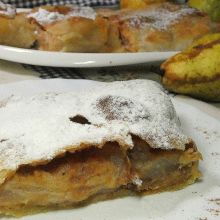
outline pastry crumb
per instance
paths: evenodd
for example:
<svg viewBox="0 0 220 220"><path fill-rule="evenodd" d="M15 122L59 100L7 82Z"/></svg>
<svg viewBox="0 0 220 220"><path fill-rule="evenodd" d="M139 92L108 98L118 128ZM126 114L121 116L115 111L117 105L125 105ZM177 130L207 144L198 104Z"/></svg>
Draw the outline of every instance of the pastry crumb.
<svg viewBox="0 0 220 220"><path fill-rule="evenodd" d="M220 198L216 198L214 199L209 199L208 201L213 203L218 206L220 206Z"/></svg>
<svg viewBox="0 0 220 220"><path fill-rule="evenodd" d="M207 209L207 211L211 213L211 214L215 216L219 216L220 214L220 210L216 209Z"/></svg>

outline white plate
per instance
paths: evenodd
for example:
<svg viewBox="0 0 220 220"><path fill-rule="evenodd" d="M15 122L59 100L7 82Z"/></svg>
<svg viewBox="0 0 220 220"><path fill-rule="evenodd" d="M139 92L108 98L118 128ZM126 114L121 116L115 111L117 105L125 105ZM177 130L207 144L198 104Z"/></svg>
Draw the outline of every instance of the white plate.
<svg viewBox="0 0 220 220"><path fill-rule="evenodd" d="M29 49L25 49L0 45L0 59L27 64L44 66L59 67L101 67L114 66L136 64L145 63L157 61L162 61L177 53L178 52L154 52L132 53L75 53L53 52L41 51Z"/></svg>
<svg viewBox="0 0 220 220"><path fill-rule="evenodd" d="M181 97L175 97L173 101L182 125L183 130L196 141L200 151L203 155L204 159L200 164L200 169L204 175L202 180L182 190L174 192L167 192L150 196L138 197L129 197L96 203L84 207L71 210L55 211L21 218L21 220L51 220L55 219L64 220L149 220L202 220L207 218L209 220L216 220L220 219L220 209L219 202L211 200L220 199L220 119L220 111L209 105L202 102L194 101L193 99ZM63 80L58 79L54 80L44 80L26 81L10 84L0 85L0 99L12 94L29 96L37 93L49 91L76 91L83 90L95 85L99 82L78 80ZM192 106L197 103L204 111ZM9 220L14 218L6 218L2 217L0 219ZM209 113L215 112L215 117Z"/></svg>

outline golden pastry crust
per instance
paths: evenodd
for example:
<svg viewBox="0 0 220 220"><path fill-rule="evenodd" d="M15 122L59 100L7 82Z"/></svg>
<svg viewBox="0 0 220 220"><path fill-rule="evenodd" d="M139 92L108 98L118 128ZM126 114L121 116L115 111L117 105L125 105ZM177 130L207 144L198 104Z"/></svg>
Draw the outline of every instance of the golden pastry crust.
<svg viewBox="0 0 220 220"><path fill-rule="evenodd" d="M121 52L126 52L126 50L122 43L121 37L120 35L120 31L118 19L118 14L121 12L117 10L107 9L98 9L97 11L97 15L98 14L106 20L108 24L108 39L106 44L102 52L110 52L114 53Z"/></svg>
<svg viewBox="0 0 220 220"><path fill-rule="evenodd" d="M18 13L13 17L1 16L1 13L0 16L0 44L4 45L17 47L24 48L29 48L33 46L36 40L35 30L35 25L30 24L26 18L26 13Z"/></svg>
<svg viewBox="0 0 220 220"><path fill-rule="evenodd" d="M211 22L208 16L194 9L183 6L170 3L162 3L158 4L150 4L147 8L138 10L128 9L120 10L100 9L95 11L91 8L85 7L63 6L46 6L34 9L28 13L19 13L12 16L6 16L4 10L0 16L1 25L0 30L0 44L25 48L29 48L33 47L40 50L51 51L76 52L93 52L97 53L102 52L134 52L157 51L176 51L184 49L196 39L204 34L220 30L220 25Z"/></svg>
<svg viewBox="0 0 220 220"><path fill-rule="evenodd" d="M122 43L126 50L132 52L155 51L178 51L183 49L190 45L194 40L204 35L204 34L219 30L219 25L212 23L210 19L207 15L193 9L189 8L185 6L177 5L169 3L162 3L160 4L154 4L145 9L139 10L125 10L121 11L118 15L118 19L120 34L121 40L122 38Z"/></svg>
<svg viewBox="0 0 220 220"><path fill-rule="evenodd" d="M38 32L38 49L43 50L52 51L75 52L99 52L103 51L108 39L108 24L106 20L100 16L95 13L91 8L84 8L65 6L59 6L51 7L47 6L33 10L28 16L33 22L38 24L40 28ZM50 21L49 18L47 23L46 17L51 15L49 14L57 16L57 19ZM45 16L45 22L40 22L42 21L37 19L42 17ZM91 18L89 14L89 13L91 13Z"/></svg>
<svg viewBox="0 0 220 220"><path fill-rule="evenodd" d="M59 22L55 24L46 27L44 31L42 31L39 35L38 41L40 50L52 51L75 52L98 52L102 51L107 41L107 27L105 22L103 19L99 18L96 19L95 23L86 19L82 19L78 20L79 19L72 19L67 21Z"/></svg>

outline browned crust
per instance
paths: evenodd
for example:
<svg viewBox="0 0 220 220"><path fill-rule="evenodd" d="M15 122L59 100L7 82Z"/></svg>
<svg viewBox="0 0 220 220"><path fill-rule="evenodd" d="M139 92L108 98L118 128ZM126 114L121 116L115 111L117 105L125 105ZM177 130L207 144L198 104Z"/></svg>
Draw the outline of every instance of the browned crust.
<svg viewBox="0 0 220 220"><path fill-rule="evenodd" d="M142 28L138 26L131 26L129 23L129 18L124 20L123 17L130 14L134 14L132 10L121 10L118 15L118 19L120 35L122 40L122 43L128 51L132 52L145 51L158 51L181 50L190 45L192 41L204 35L213 31L210 18L205 14L197 11L192 14L183 16L182 18L175 23L170 25L166 30L159 30L151 28ZM171 12L173 10L178 10L178 6L174 4L155 4L146 10L150 10L151 7L161 7L161 5L167 6ZM189 24L189 20L194 21Z"/></svg>

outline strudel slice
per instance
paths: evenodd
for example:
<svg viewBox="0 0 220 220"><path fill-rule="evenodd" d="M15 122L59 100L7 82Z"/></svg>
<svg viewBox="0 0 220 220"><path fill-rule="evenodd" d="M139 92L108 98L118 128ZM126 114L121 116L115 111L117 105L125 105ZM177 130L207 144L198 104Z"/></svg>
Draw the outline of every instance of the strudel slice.
<svg viewBox="0 0 220 220"><path fill-rule="evenodd" d="M119 33L123 45L126 51L134 52L155 51L177 51L182 50L191 44L196 39L208 33L220 31L220 25L212 22L209 16L197 10L184 5L179 5L166 2L165 3L153 4L144 9L134 10L121 10L110 18L110 23L114 24L118 23Z"/></svg>
<svg viewBox="0 0 220 220"><path fill-rule="evenodd" d="M168 190L177 190L195 182L201 175L198 169L198 162L202 158L193 141L182 133L176 113L169 97L163 90L161 86L153 81L140 80L123 82L101 83L89 90L78 93L50 93L42 94L31 97L10 97L0 103L0 213L7 215L13 215L17 216L52 209L68 208L95 201L133 194L145 193L150 194Z"/></svg>
<svg viewBox="0 0 220 220"><path fill-rule="evenodd" d="M89 7L67 6L46 6L39 8L33 9L33 11L29 13L27 17L33 22L31 23L37 24L39 28L37 35L38 45L38 49L42 50L51 51L76 52L99 52L103 51L105 47L108 40L108 26L107 21L96 13L93 9Z"/></svg>
<svg viewBox="0 0 220 220"><path fill-rule="evenodd" d="M9 46L13 46L23 48L29 48L33 46L36 40L35 29L34 25L31 25L26 17L26 13L16 13L16 9L13 6L0 2L0 44Z"/></svg>

